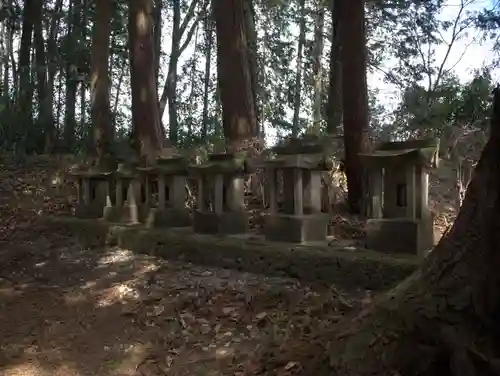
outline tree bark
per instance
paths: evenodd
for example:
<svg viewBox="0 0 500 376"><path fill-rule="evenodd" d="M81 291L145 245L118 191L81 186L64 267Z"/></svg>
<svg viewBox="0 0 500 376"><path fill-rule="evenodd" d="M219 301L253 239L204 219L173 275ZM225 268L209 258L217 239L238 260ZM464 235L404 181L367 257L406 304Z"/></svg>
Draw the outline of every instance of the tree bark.
<svg viewBox="0 0 500 376"><path fill-rule="evenodd" d="M209 117L208 113L209 109L209 93L211 77L211 60L212 56L213 36L213 19L208 11L204 21L205 47L205 68L204 83L203 100L202 123L202 138L205 139L208 135Z"/></svg>
<svg viewBox="0 0 500 376"><path fill-rule="evenodd" d="M303 49L305 41L306 26L305 23L305 0L300 0L299 3L300 12L299 31L299 35L297 47L296 70L295 78L294 99L294 108L292 124L292 137L297 137L299 132L300 109L301 105L302 72Z"/></svg>
<svg viewBox="0 0 500 376"><path fill-rule="evenodd" d="M31 48L34 22L36 18L36 0L26 0L24 4L21 43L19 51L19 87L17 108L18 114L18 122L22 126L17 133L16 148L20 151L26 152L27 143L31 141L31 133L33 129L32 118L32 98L33 92L31 78Z"/></svg>
<svg viewBox="0 0 500 376"><path fill-rule="evenodd" d="M313 127L319 130L323 119L322 113L323 93L323 77L322 60L324 45L323 35L324 33L325 9L323 0L318 0L316 6L316 15L314 33L313 65L313 98L312 113Z"/></svg>
<svg viewBox="0 0 500 376"><path fill-rule="evenodd" d="M259 136L258 124L256 120L254 97L252 91L252 79L247 41L244 13L244 0L233 0L226 2L212 0L213 13L216 26L218 83L222 109L224 134L229 151L238 150L247 142Z"/></svg>
<svg viewBox="0 0 500 376"><path fill-rule="evenodd" d="M134 145L139 155L148 163L153 164L159 152L163 146L163 133L160 120L158 105L156 86L154 50L152 14L153 10L153 0L129 0L129 35L132 96L132 109Z"/></svg>
<svg viewBox="0 0 500 376"><path fill-rule="evenodd" d="M75 136L76 130L76 107L78 76L78 58L81 30L81 16L82 8L81 0L72 0L68 16L68 21L67 46L68 44L66 67L66 77L65 112L64 118L63 143L64 149L68 152L74 151L76 145L76 140Z"/></svg>
<svg viewBox="0 0 500 376"><path fill-rule="evenodd" d="M494 95L490 138L484 149L468 188L462 207L450 231L440 241L419 270L395 288L382 296L353 319L340 324L348 329L327 338L321 338L321 344L309 347L310 352L318 353L323 347L329 358L319 362L307 374L371 376L401 375L488 376L500 374L500 323L498 319L500 312L500 253L497 246L500 240L500 97L498 87Z"/></svg>
<svg viewBox="0 0 500 376"><path fill-rule="evenodd" d="M339 35L340 21L338 17L338 4L340 0L331 0L332 37L329 67L329 84L327 110L327 134L339 134L342 120L342 76L341 53L341 45L339 39Z"/></svg>
<svg viewBox="0 0 500 376"><path fill-rule="evenodd" d="M369 121L368 116L368 102L366 68L366 49L364 0L340 0L339 5L339 18L342 22L340 28L340 42L342 46L341 62L342 67L343 108L345 155L345 162L348 190L348 202L351 213L361 214L365 200L366 176L359 154L367 150L369 141L368 134Z"/></svg>
<svg viewBox="0 0 500 376"><path fill-rule="evenodd" d="M110 90L109 67L109 58L112 10L112 0L99 0L96 4L92 34L91 67L92 71L91 78L91 115L94 134L93 139L94 143L93 147L93 151L97 159L98 166L102 164L110 153L110 148L112 140L112 125L110 113L109 90Z"/></svg>

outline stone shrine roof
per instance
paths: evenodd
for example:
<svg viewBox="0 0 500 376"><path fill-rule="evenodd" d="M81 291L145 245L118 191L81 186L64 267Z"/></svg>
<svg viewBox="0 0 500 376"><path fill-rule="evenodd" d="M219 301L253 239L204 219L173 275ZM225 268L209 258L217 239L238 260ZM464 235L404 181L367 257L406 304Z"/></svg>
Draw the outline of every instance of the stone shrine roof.
<svg viewBox="0 0 500 376"><path fill-rule="evenodd" d="M370 165L374 164L380 166L399 164L408 165L417 165L428 168L437 168L439 159L438 153L439 149L439 139L423 139L421 140L413 140L394 142L389 142L383 143L371 153L361 153L360 155L366 163Z"/></svg>

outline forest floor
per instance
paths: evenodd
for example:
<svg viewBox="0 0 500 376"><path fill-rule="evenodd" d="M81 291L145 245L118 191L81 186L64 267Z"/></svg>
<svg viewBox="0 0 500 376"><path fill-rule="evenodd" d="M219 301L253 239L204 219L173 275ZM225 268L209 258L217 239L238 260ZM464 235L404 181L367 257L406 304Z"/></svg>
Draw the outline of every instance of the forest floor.
<svg viewBox="0 0 500 376"><path fill-rule="evenodd" d="M0 374L4 376L77 376L238 375L267 374L290 375L299 373L303 365L293 344L330 328L344 316L358 311L372 300L370 292L354 288L348 291L331 286L305 284L293 279L270 277L228 270L167 261L117 248L85 249L72 236L52 233L35 221L43 213L69 213L75 193L64 188L57 171L71 160L40 157L18 162L0 157ZM453 213L446 203L451 194L443 187L434 203L442 211L443 223L447 225Z"/></svg>

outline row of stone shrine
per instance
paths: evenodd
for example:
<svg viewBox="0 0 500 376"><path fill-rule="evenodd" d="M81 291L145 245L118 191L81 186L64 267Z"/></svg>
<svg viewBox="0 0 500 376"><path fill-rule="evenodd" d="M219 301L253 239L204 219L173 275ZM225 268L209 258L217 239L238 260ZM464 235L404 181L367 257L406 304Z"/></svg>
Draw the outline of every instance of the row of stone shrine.
<svg viewBox="0 0 500 376"><path fill-rule="evenodd" d="M115 171L104 171L96 169L76 169L71 172L77 182L78 200L75 215L84 218L102 218L110 222L129 223L143 223L151 227L179 227L192 226L195 233L208 234L237 234L248 232L248 216L244 203L244 179L253 169L244 155L222 154L212 154L205 164L190 164L183 157L160 158L154 167L131 167L123 164ZM361 155L370 171L371 212L373 216L366 222L367 246L373 250L418 253L433 247L433 220L428 205L428 170L436 166L438 145L435 140L418 140L414 141L385 143L372 153ZM267 180L266 185L268 206L264 224L264 233L267 241L304 242L325 240L328 234L329 214L322 212L321 197L322 172L330 169L323 148L319 145L305 145L298 142L292 142L288 145L273 148L274 155L256 167L265 168ZM186 180L189 176L197 179L196 209L192 212L186 207Z"/></svg>

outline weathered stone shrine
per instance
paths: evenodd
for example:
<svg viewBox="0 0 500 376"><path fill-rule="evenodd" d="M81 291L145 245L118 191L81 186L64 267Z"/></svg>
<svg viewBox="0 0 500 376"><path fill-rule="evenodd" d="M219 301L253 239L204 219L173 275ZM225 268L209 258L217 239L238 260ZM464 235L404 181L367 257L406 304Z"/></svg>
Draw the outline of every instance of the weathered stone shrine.
<svg viewBox="0 0 500 376"><path fill-rule="evenodd" d="M272 241L295 242L319 241L327 239L328 215L322 213L321 200L321 172L328 169L322 146L308 144L302 145L297 141L292 141L289 145L272 148L277 157L265 161L263 166L267 173L269 200L269 211L265 219L264 229L266 240ZM283 202L280 207L277 202Z"/></svg>
<svg viewBox="0 0 500 376"><path fill-rule="evenodd" d="M432 248L434 243L433 224L433 217L428 205L429 169L437 167L439 141L432 139L384 143L372 153L361 155L369 169L370 173L371 207L371 219L367 220L366 233L366 244L368 248L382 252L421 254Z"/></svg>
<svg viewBox="0 0 500 376"><path fill-rule="evenodd" d="M93 167L84 167L76 165L71 168L69 174L76 180L77 194L77 204L75 208L75 216L79 218L101 218L103 215L103 209L106 204L111 183L110 179L114 171L103 168Z"/></svg>
<svg viewBox="0 0 500 376"><path fill-rule="evenodd" d="M250 170L245 154L212 154L206 163L188 166L188 171L198 180L197 197L197 208L194 212L193 219L194 232L205 234L234 234L245 233L248 228L248 215L245 211L244 204L244 177Z"/></svg>
<svg viewBox="0 0 500 376"><path fill-rule="evenodd" d="M113 174L110 180L107 202L103 212L103 218L111 222L120 222L133 224L143 222L147 214L146 197L143 187L140 173L135 164L131 164L121 163Z"/></svg>
<svg viewBox="0 0 500 376"><path fill-rule="evenodd" d="M144 205L147 211L144 220L149 227L182 227L191 225L191 219L189 211L185 204L186 200L186 189L187 167L188 163L185 158L178 156L166 158L158 158L156 166L137 168L142 175L142 185L144 192Z"/></svg>

